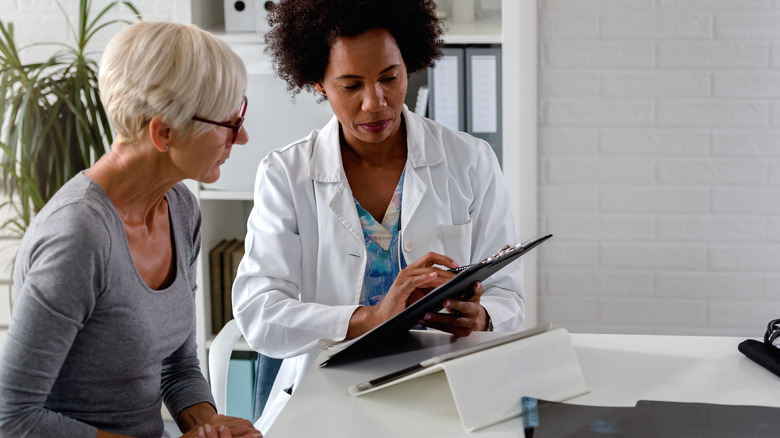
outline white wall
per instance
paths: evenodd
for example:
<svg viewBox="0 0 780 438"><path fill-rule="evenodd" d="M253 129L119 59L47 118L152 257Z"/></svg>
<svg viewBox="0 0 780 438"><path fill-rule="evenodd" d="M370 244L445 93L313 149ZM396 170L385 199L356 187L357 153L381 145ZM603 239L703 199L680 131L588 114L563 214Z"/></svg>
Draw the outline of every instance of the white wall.
<svg viewBox="0 0 780 438"><path fill-rule="evenodd" d="M780 189L780 0L539 0L539 108L540 232L553 232L554 239L540 247L540 319L576 331L652 333L759 335L765 321L780 314ZM70 39L55 0L2 0L0 19L14 22L19 43ZM174 2L139 0L132 2L151 19L174 20ZM0 331L7 311L6 242L0 239ZM50 52L36 47L29 52L29 60L44 57ZM99 51L113 31L106 30L93 49ZM74 21L76 0L63 0ZM107 0L93 0L93 11L100 10Z"/></svg>
<svg viewBox="0 0 780 438"><path fill-rule="evenodd" d="M768 320L780 316L780 0L544 0L539 2L540 229L556 235L540 249L540 319L574 331L761 336Z"/></svg>

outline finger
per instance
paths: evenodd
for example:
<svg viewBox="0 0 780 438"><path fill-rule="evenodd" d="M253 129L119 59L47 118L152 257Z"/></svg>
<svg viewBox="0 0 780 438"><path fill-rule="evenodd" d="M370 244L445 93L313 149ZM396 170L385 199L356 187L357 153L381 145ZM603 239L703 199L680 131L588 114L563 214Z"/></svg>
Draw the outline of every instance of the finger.
<svg viewBox="0 0 780 438"><path fill-rule="evenodd" d="M419 259L407 266L410 267L430 267L434 265L438 265L445 266L449 268L454 268L460 265L451 258L447 256L433 252L429 252L423 256Z"/></svg>
<svg viewBox="0 0 780 438"><path fill-rule="evenodd" d="M481 297L484 293L485 292L481 282L475 282L473 286L474 295L471 297L470 301L475 302L479 302L479 301Z"/></svg>
<svg viewBox="0 0 780 438"><path fill-rule="evenodd" d="M219 426L218 430L219 432L218 438L232 438L232 435L230 431L227 427L223 426Z"/></svg>
<svg viewBox="0 0 780 438"><path fill-rule="evenodd" d="M240 438L245 437L255 438L263 436L257 430L253 426L247 427L241 426L239 427L233 427L229 428L230 433L232 438Z"/></svg>
<svg viewBox="0 0 780 438"><path fill-rule="evenodd" d="M424 314L420 322L429 327L440 329L443 327L449 327L443 331L452 332L452 330L465 330L469 333L477 328L477 321L475 317L471 315L452 314L442 313L430 313Z"/></svg>
<svg viewBox="0 0 780 438"><path fill-rule="evenodd" d="M440 276L438 272L432 271L434 272L429 272L422 275L418 275L410 277L405 284L405 285L413 290L410 293L417 289L426 288L435 288L445 283L449 280Z"/></svg>
<svg viewBox="0 0 780 438"><path fill-rule="evenodd" d="M443 308L452 314L474 318L478 317L482 306L479 302L454 300L452 299L446 299L443 304Z"/></svg>
<svg viewBox="0 0 780 438"><path fill-rule="evenodd" d="M432 329L435 329L452 334L456 337L465 337L470 335L476 329L472 326L468 326L450 325L450 324L433 321L426 321L425 326Z"/></svg>

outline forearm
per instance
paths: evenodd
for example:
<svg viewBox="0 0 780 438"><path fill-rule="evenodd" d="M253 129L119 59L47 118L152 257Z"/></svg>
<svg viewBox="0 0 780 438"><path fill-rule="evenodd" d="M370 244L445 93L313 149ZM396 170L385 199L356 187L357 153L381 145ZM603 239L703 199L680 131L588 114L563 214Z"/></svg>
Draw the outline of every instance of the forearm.
<svg viewBox="0 0 780 438"><path fill-rule="evenodd" d="M186 433L188 431L200 425L205 423L217 413L213 406L208 403L199 403L182 410L176 421L181 431Z"/></svg>

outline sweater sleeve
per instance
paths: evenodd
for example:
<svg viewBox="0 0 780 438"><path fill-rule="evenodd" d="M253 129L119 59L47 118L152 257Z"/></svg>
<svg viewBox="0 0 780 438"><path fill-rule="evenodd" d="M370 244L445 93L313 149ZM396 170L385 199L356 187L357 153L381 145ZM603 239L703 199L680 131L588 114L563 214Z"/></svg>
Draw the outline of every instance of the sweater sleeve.
<svg viewBox="0 0 780 438"><path fill-rule="evenodd" d="M107 256L106 245L110 245L110 238L99 217L90 209L82 205L72 205L54 212L44 221L29 229L22 242L14 267L14 305L12 321L0 354L0 427L3 436L26 437L75 437L96 436L96 428L45 408L47 398L78 332L89 318L102 287L103 272Z"/></svg>

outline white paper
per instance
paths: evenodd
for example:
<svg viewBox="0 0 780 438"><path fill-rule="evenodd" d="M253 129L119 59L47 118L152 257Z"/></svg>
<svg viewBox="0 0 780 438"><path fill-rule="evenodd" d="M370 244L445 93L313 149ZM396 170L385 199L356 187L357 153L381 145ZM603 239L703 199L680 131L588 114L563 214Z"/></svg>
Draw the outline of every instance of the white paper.
<svg viewBox="0 0 780 438"><path fill-rule="evenodd" d="M495 55L476 55L471 57L471 63L472 79L471 88L472 132L477 133L493 133L497 132L497 82L496 69L497 62Z"/></svg>

